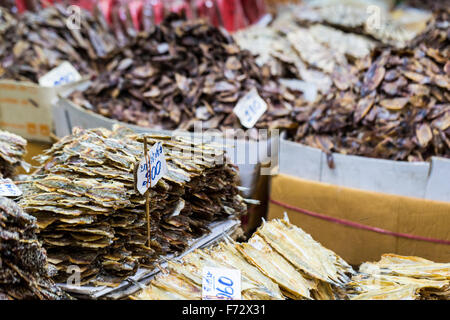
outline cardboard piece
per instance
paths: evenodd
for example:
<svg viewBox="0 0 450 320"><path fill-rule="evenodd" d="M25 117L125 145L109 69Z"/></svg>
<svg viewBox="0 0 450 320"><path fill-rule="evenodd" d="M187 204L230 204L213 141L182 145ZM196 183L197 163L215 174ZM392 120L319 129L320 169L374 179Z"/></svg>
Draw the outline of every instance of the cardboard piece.
<svg viewBox="0 0 450 320"><path fill-rule="evenodd" d="M0 80L0 128L19 135L29 140L51 142L50 133L53 128L51 105L52 101L56 96L56 89L41 87L35 84L5 80Z"/></svg>
<svg viewBox="0 0 450 320"><path fill-rule="evenodd" d="M363 190L410 197L450 202L450 159L433 157L431 162L408 162L379 159L333 153L335 166L334 170L328 167L325 153L318 149L289 141L281 140L280 145L279 164L279 172L291 176L335 185Z"/></svg>
<svg viewBox="0 0 450 320"><path fill-rule="evenodd" d="M450 241L450 203L366 191L298 178L282 174L271 178L270 198L285 204L317 213L391 231ZM383 253L394 253L402 255L413 255L439 262L450 262L450 245L434 243L386 235L339 224L303 214L273 203L269 201L268 219L281 218L286 211L291 222L303 229L323 245L339 254L350 264L357 265L366 261L377 261Z"/></svg>

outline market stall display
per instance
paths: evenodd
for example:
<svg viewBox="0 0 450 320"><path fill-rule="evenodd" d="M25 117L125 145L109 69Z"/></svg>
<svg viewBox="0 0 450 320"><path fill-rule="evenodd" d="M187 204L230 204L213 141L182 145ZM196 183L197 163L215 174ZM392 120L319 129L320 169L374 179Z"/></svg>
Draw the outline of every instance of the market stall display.
<svg viewBox="0 0 450 320"><path fill-rule="evenodd" d="M17 166L21 166L28 170L29 166L23 159L24 155L26 151L27 141L19 136L3 130L0 130L0 178L12 178L15 174L15 170Z"/></svg>
<svg viewBox="0 0 450 320"><path fill-rule="evenodd" d="M225 156L220 148L196 143L182 138L171 140L167 136L146 135L150 145L161 141L166 156L168 172L150 192L149 208L151 219L151 243L147 244L147 223L145 213L145 198L135 191L133 174L135 165L143 156L143 136L119 126L110 131L105 129L75 129L73 134L62 139L38 158L43 166L21 185L24 194L20 203L26 211L36 217L39 228L39 236L48 252L49 260L59 271L55 279L63 283L69 275L65 272L70 265L78 266L81 273L81 285L99 285L116 286L127 276L134 274L139 266L152 269L160 256L185 250L189 240L209 232L208 223L212 221L237 218L247 210L244 200L237 192L237 171L224 160Z"/></svg>
<svg viewBox="0 0 450 320"><path fill-rule="evenodd" d="M334 85L344 91L351 84L357 81L355 75L362 66L357 63L358 60L367 57L375 47L382 45L403 47L424 29L427 21L431 18L430 12L407 8L403 8L390 12L387 1L308 1L299 5L291 5L281 6L278 10L274 20L266 26L256 25L237 32L234 36L239 45L257 55L258 66L269 65L272 74L292 79L299 79L315 86L318 91L324 94L328 93ZM379 11L379 21L369 15L374 5ZM377 25L372 28L365 25L374 19ZM297 81L283 82L287 84L305 86Z"/></svg>
<svg viewBox="0 0 450 320"><path fill-rule="evenodd" d="M391 300L450 300L450 263L436 263L432 261L417 257L408 257L391 254L386 254L382 256L380 261L374 263L368 262L361 265L359 270L359 274L353 277L349 285L349 291L353 291L352 299L359 300L378 300L382 299Z"/></svg>
<svg viewBox="0 0 450 320"><path fill-rule="evenodd" d="M271 75L282 78L283 84L291 88L304 91L306 99L311 102L316 100L317 95L317 91L324 93L328 92L332 85L332 80L330 76L320 70L309 68L306 62L302 60L300 55L290 40L295 40L292 36L288 39L288 35L295 32L294 30L304 30L295 24L293 17L291 12L284 12L269 26L254 26L241 31L233 35L239 46L253 53L256 57L256 63L261 68L269 68ZM288 82L284 79L292 79L296 80L300 79L305 82L314 85L312 86L294 81ZM283 25L277 27L277 21L282 21ZM325 50L325 55L330 53L326 48L320 47Z"/></svg>
<svg viewBox="0 0 450 320"><path fill-rule="evenodd" d="M179 262L173 262L169 263L168 269L154 279L149 286L134 298L139 299L202 299L202 271L204 267L229 268L241 270L242 282L241 287L243 299L255 300L262 299L282 299L286 297L294 299L340 299L346 297L344 289L354 271L344 260L312 239L312 237L296 226L292 226L286 218L282 220L273 220L264 224L250 239L247 243L224 242L211 249L197 250L187 255Z"/></svg>
<svg viewBox="0 0 450 320"><path fill-rule="evenodd" d="M40 244L36 236L37 227L35 218L23 212L22 210L14 201L4 197L0 197L0 300L33 299L49 300L60 299L65 299L69 298L62 290L58 288L50 278L51 273L54 271L47 263L47 259L46 252Z"/></svg>

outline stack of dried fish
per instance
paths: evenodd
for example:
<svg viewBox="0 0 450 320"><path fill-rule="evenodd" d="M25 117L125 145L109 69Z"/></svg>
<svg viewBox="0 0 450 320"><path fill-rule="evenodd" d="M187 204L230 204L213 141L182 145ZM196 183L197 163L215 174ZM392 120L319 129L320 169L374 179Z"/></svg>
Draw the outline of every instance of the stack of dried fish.
<svg viewBox="0 0 450 320"><path fill-rule="evenodd" d="M23 157L26 151L27 141L19 136L6 131L0 130L0 178L10 178L14 176L15 169L18 165L22 165L25 169L30 165L23 161Z"/></svg>
<svg viewBox="0 0 450 320"><path fill-rule="evenodd" d="M370 57L359 62L363 67L356 84L342 82L339 88L346 89L333 92L313 106L297 109L294 113L299 125L295 140L321 149L328 154L335 152L396 160L415 161L426 161L432 156L450 157L450 71L449 52L450 10L444 10L439 12L430 24L425 33L412 42L410 47L398 50L394 49L378 50Z"/></svg>
<svg viewBox="0 0 450 320"><path fill-rule="evenodd" d="M37 228L35 222L35 218L23 212L21 208L13 201L4 197L0 197L0 300L23 299L59 299L67 297L55 285L49 277L51 270L48 265L45 251L38 242L35 232Z"/></svg>
<svg viewBox="0 0 450 320"><path fill-rule="evenodd" d="M109 62L105 69L86 91L75 93L72 98L74 102L105 116L125 122L158 129L177 129L192 130L196 121L201 121L205 129L216 128L222 130L241 127L239 120L233 113L233 109L240 98L254 88L258 89L259 94L268 104L268 109L256 126L264 128L291 128L296 125L287 117L293 107L301 104L300 93L294 95L274 80L270 80L270 73L258 68L251 54L240 49L226 32L209 25L203 20L186 21L172 15L152 31L137 38L134 44L125 48Z"/></svg>
<svg viewBox="0 0 450 320"><path fill-rule="evenodd" d="M384 254L379 262L362 264L360 268L360 274L354 276L349 284L349 291L352 295L352 299L359 300L450 300L450 263L437 263L421 258L400 256L392 254Z"/></svg>
<svg viewBox="0 0 450 320"><path fill-rule="evenodd" d="M81 274L81 285L87 284L115 286L127 276L134 273L139 266L152 267L160 256L178 252L186 248L189 240L208 232L208 223L215 220L236 218L246 210L246 205L238 194L236 170L223 160L224 155L222 150L180 138L173 140L166 136L147 136L150 145L162 141L169 171L150 192L151 244L147 245L147 226L145 212L145 199L134 190L133 173L135 163L143 157L142 137L123 127L115 127L113 131L102 129L83 130L75 129L72 135L64 137L39 159L43 165L29 180L21 185L24 195L20 202L25 210L36 217L40 232L39 236L48 252L49 260L59 271L57 281L63 281L68 277L67 270L70 265L77 265Z"/></svg>
<svg viewBox="0 0 450 320"><path fill-rule="evenodd" d="M96 10L95 16L87 11L82 10L79 20L72 17L73 13L59 3L35 13L27 12L16 19L8 15L5 9L0 7L0 79L10 79L22 81L31 81L37 83L40 77L57 66L63 61L68 61L83 75L95 75L104 63L103 59L107 58L117 47L115 39L102 15ZM79 21L80 25L76 25Z"/></svg>
<svg viewBox="0 0 450 320"><path fill-rule="evenodd" d="M164 274L153 280L150 286L137 295L136 299L201 299L202 271L203 267L212 267L237 269L241 271L242 280L241 287L243 299L282 299L286 297L294 299L340 299L345 298L344 287L349 280L348 275L354 274L353 269L341 258L315 241L301 229L291 224L286 220L274 220L263 225L247 243L221 243L216 247L209 250L197 250L189 254L182 259L181 263L168 262L168 270L163 270Z"/></svg>

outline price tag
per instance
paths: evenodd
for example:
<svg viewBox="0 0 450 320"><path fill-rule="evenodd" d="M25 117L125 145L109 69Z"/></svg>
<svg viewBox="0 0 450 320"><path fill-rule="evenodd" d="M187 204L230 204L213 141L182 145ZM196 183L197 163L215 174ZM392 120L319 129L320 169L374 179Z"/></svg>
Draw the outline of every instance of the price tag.
<svg viewBox="0 0 450 320"><path fill-rule="evenodd" d="M233 111L239 119L242 125L248 129L253 128L256 123L259 119L264 113L268 107L266 103L259 95L255 87L240 99L235 107Z"/></svg>
<svg viewBox="0 0 450 320"><path fill-rule="evenodd" d="M16 186L12 180L8 179L0 179L0 196L10 197L14 197L22 195L22 193L20 189Z"/></svg>
<svg viewBox="0 0 450 320"><path fill-rule="evenodd" d="M58 66L47 73L40 78L39 79L39 85L46 87L51 87L63 85L82 80L81 76L78 72L69 62L65 61Z"/></svg>
<svg viewBox="0 0 450 320"><path fill-rule="evenodd" d="M240 270L233 269L221 268L205 267L203 269L202 292L202 300L241 300L241 274Z"/></svg>
<svg viewBox="0 0 450 320"><path fill-rule="evenodd" d="M137 189L141 194L145 193L147 189L155 186L159 180L161 178L166 174L168 170L167 165L164 154L162 143L158 142L148 151L148 156L143 158L140 162L137 171L137 180L136 185ZM147 182L150 182L148 187Z"/></svg>

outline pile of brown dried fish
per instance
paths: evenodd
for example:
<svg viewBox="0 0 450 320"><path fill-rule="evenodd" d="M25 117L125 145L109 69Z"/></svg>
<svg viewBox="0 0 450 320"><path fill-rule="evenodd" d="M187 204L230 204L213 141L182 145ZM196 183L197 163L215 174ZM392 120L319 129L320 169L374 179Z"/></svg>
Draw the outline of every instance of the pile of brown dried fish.
<svg viewBox="0 0 450 320"><path fill-rule="evenodd" d="M450 63L448 59L450 55L450 10L444 10L437 13L424 34L419 36L408 48L378 50L369 58L359 61L362 70L355 85L350 82L345 83L343 78L338 90L320 100L317 104L304 108L300 108L295 111L295 117L300 125L294 139L302 143L319 148L328 154L335 152L396 160L415 161L427 161L432 156L450 157ZM333 158L329 157L331 167Z"/></svg>
<svg viewBox="0 0 450 320"><path fill-rule="evenodd" d="M55 299L68 298L60 289L58 289L49 277L51 270L47 263L46 253L37 240L35 232L37 228L35 222L35 218L23 212L21 208L13 201L4 197L0 197L0 300L23 299Z"/></svg>
<svg viewBox="0 0 450 320"><path fill-rule="evenodd" d="M181 251L187 247L189 240L209 232L208 225L210 221L237 218L246 211L246 205L238 193L236 169L223 160L225 156L221 149L204 144L196 144L186 138L171 138L167 136L147 135L150 146L161 140L163 145L169 171L150 192L151 244L147 245L147 226L145 212L145 198L134 189L133 174L135 163L143 157L142 136L122 127L115 127L112 132L106 129L74 130L73 135L64 137L39 158L43 166L27 181L20 185L24 193L21 204L27 212L35 216L40 230L39 236L48 252L49 260L59 271L56 281L63 281L68 277L67 268L71 265L79 266L81 274L81 284L116 286L127 276L134 273L140 265L151 268L160 256Z"/></svg>
<svg viewBox="0 0 450 320"><path fill-rule="evenodd" d="M0 7L0 79L9 79L23 81L31 81L37 83L40 77L59 65L63 61L68 61L83 75L95 75L104 64L103 60L112 54L117 48L116 41L106 22L97 9L94 15L87 11L81 9L80 25L79 29L70 27L69 23L77 23L77 19L71 19L72 12L62 5L56 4L35 13L27 11L16 19L7 14L7 10Z"/></svg>
<svg viewBox="0 0 450 320"><path fill-rule="evenodd" d="M286 297L294 299L346 299L344 289L354 271L344 260L331 251L323 247L308 234L299 228L290 224L286 217L284 220L274 220L263 224L247 243L237 243L233 242L221 243L212 249L196 250L182 258L181 263L169 262L167 270L153 280L150 286L137 295L135 299L201 299L202 273L203 267L229 268L241 270L242 279L241 287L243 299L255 300L260 299L282 299Z"/></svg>
<svg viewBox="0 0 450 320"><path fill-rule="evenodd" d="M150 33L145 33L136 39L135 43L126 47L107 64L106 70L95 79L87 91L74 93L72 100L77 104L111 118L125 122L158 129L176 129L193 130L194 122L201 121L204 129L216 128L222 130L234 128L242 128L238 118L233 114L233 109L240 98L254 88L258 89L259 94L268 104L268 109L257 124L257 128L291 128L296 125L287 117L293 107L302 103L300 91L295 95L270 78L270 72L259 69L251 54L240 49L226 31L214 27L201 20L186 21L173 15L168 17Z"/></svg>
<svg viewBox="0 0 450 320"><path fill-rule="evenodd" d="M409 257L390 254L384 254L379 262L362 264L360 268L360 274L354 276L349 284L349 292L354 300L450 300L450 263L438 263L417 257Z"/></svg>
<svg viewBox="0 0 450 320"><path fill-rule="evenodd" d="M23 157L26 151L27 141L19 136L6 131L0 130L0 178L10 178L14 176L14 172L16 167L20 165L28 170L29 165L23 161Z"/></svg>

